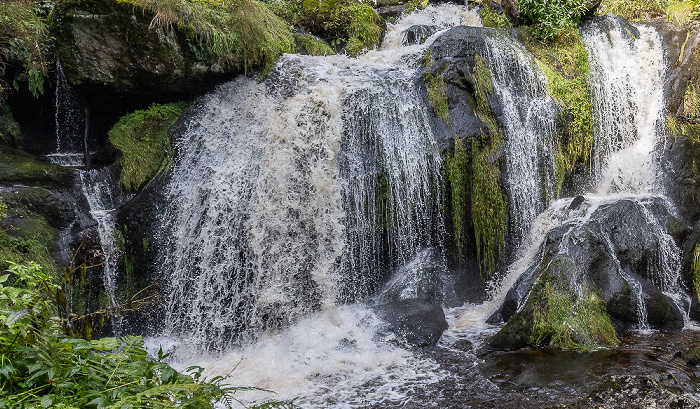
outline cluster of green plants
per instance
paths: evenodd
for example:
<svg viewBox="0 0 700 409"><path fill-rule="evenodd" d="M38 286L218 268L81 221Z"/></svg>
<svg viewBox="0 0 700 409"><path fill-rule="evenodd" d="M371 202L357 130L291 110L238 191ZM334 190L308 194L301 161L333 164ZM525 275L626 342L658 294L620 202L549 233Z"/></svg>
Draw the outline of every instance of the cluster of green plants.
<svg viewBox="0 0 700 409"><path fill-rule="evenodd" d="M12 86L17 90L21 81L27 81L29 88L33 95L37 97L44 92L44 78L48 72L48 46L49 32L45 20L48 13L53 6L53 1L45 0L7 0L0 3L0 101L9 91L8 85L3 79L7 64L17 65L18 69L16 77L12 79Z"/></svg>
<svg viewBox="0 0 700 409"><path fill-rule="evenodd" d="M167 356L160 351L156 359L149 358L141 337L127 336L121 339L107 338L90 341L65 336L62 328L66 322L59 314L53 299L60 286L34 262L11 264L6 274L0 276L0 408L147 408L212 408L215 402L230 406L237 402L235 393L242 390L257 389L224 386L225 377L217 377L207 381L202 376L202 367L188 368L189 374L181 374L163 361ZM293 408L294 402L270 402L257 408Z"/></svg>
<svg viewBox="0 0 700 409"><path fill-rule="evenodd" d="M574 172L579 166L586 165L589 161L593 146L593 135L592 130L593 118L590 94L588 87L588 55L577 28L562 33L553 41L545 43L533 38L526 39L527 47L537 56L538 64L547 77L547 91L561 108L560 115L564 126L557 140L557 152L555 160L556 169L557 195L559 195L563 184L566 177Z"/></svg>
<svg viewBox="0 0 700 409"><path fill-rule="evenodd" d="M604 14L608 13L617 15L631 21L636 21L666 16L667 20L679 25L684 25L695 19L700 19L700 1L696 0L605 0L598 10L599 14Z"/></svg>
<svg viewBox="0 0 700 409"><path fill-rule="evenodd" d="M604 300L595 292L583 288L579 291L575 291L567 285L557 282L545 275L540 280L530 295L526 309L532 309L533 319L529 341L532 346L545 346L569 350L588 350L603 347L611 347L617 345L619 341L606 309Z"/></svg>
<svg viewBox="0 0 700 409"><path fill-rule="evenodd" d="M450 124L449 110L447 98L445 91L445 86L444 79L440 73L427 72L425 76L425 83L428 99L430 104L438 118L446 124Z"/></svg>
<svg viewBox="0 0 700 409"><path fill-rule="evenodd" d="M518 0L517 4L518 10L518 17L526 23L531 25L531 32L537 38L544 41L550 41L562 34L578 27L584 14L586 13L588 0Z"/></svg>
<svg viewBox="0 0 700 409"><path fill-rule="evenodd" d="M115 0L119 3L131 4L154 14L151 26L171 29L175 26L187 35L195 50L201 57L221 63L241 64L245 67L262 66L269 69L281 54L294 50L294 37L288 24L278 17L263 3L255 0Z"/></svg>
<svg viewBox="0 0 700 409"><path fill-rule="evenodd" d="M508 18L504 15L499 13L492 7L488 3L484 3L479 11L480 16L484 27L504 28L511 28L512 24Z"/></svg>
<svg viewBox="0 0 700 409"><path fill-rule="evenodd" d="M138 110L121 118L108 133L110 143L120 150L123 155L117 160L121 171L120 181L125 190L131 192L137 191L146 183L166 167L172 154L168 131L180 116L185 107L184 103L171 103L167 104L154 104L146 110Z"/></svg>
<svg viewBox="0 0 700 409"><path fill-rule="evenodd" d="M366 49L370 49L379 44L383 34L382 20L373 7L374 3L369 0L267 0L273 11L293 26L302 27L326 40L335 47L343 46L350 55L357 55Z"/></svg>

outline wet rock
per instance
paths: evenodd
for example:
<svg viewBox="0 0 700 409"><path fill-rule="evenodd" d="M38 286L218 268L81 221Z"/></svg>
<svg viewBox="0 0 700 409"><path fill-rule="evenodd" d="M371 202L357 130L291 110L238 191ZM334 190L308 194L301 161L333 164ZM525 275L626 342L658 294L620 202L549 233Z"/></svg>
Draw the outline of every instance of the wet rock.
<svg viewBox="0 0 700 409"><path fill-rule="evenodd" d="M377 7L376 11L382 19L396 18L402 14L412 6L406 4L401 5L387 6Z"/></svg>
<svg viewBox="0 0 700 409"><path fill-rule="evenodd" d="M678 279L674 265L677 261L675 242L667 233L667 227L676 220L669 210L670 205L661 197L643 199L625 199L599 204L587 200L579 204L576 212L592 212L589 218L573 220L549 231L539 250L539 255L510 289L501 308L490 318L490 322L507 321L506 325L493 340L492 344L500 348L517 348L531 343L530 334L535 321L535 312L548 307L552 293L541 290L548 285L557 291L561 302L570 301L575 315L579 295L584 294L601 298L607 313L619 332L639 323L643 315L653 329L673 330L683 328L683 316L678 307L663 291L677 290ZM576 330L572 336L576 342Z"/></svg>
<svg viewBox="0 0 700 409"><path fill-rule="evenodd" d="M700 143L690 138L678 135L671 143L670 148L666 152L665 172L667 176L666 188L667 194L677 206L682 220L686 223L693 225L700 219L700 170L696 165L697 159L700 155Z"/></svg>
<svg viewBox="0 0 700 409"><path fill-rule="evenodd" d="M217 84L239 73L239 63L223 64L201 58L195 54L187 43L185 34L176 28L171 30L149 26L154 16L131 5L110 0L68 1L58 3L52 15L52 30L57 42L56 47L66 78L90 99L112 94L149 96L151 100L180 99L200 95Z"/></svg>
<svg viewBox="0 0 700 409"><path fill-rule="evenodd" d="M422 299L405 299L375 306L374 310L381 319L386 322L388 330L392 332L402 341L410 345L420 347L425 347L435 345L439 340L442 334L448 327L444 312L440 306Z"/></svg>
<svg viewBox="0 0 700 409"><path fill-rule="evenodd" d="M665 386L656 375L616 375L610 377L587 397L575 403L558 406L559 408L582 409L586 408L607 409L619 408L623 407L628 408L700 408L700 403L693 399L675 391Z"/></svg>
<svg viewBox="0 0 700 409"><path fill-rule="evenodd" d="M422 44L433 34L438 31L438 27L434 26L420 25L415 25L410 27L405 31L402 43L405 46L415 45Z"/></svg>

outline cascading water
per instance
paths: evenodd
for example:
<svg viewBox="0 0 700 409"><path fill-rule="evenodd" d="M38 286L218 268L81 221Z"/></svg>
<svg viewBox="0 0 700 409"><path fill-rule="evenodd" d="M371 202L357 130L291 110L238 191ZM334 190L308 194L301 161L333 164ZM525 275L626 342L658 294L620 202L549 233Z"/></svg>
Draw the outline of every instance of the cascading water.
<svg viewBox="0 0 700 409"><path fill-rule="evenodd" d="M66 79L60 61L56 65L55 117L56 139L56 152L48 155L47 158L53 163L63 166L83 166L86 154L88 125L89 119L79 98Z"/></svg>
<svg viewBox="0 0 700 409"><path fill-rule="evenodd" d="M538 66L532 54L528 52L522 44L514 41L505 32L496 31L485 37L487 48L486 57L495 91L504 110L502 118L505 136L506 174L509 205L510 231L517 245L524 239L537 215L548 207L548 202L554 197L554 143L557 132L556 125L558 110L556 104L548 94L546 78Z"/></svg>
<svg viewBox="0 0 700 409"><path fill-rule="evenodd" d="M119 184L111 169L107 168L103 170L79 170L80 183L83 193L89 205L90 214L97 223L97 229L100 240L103 261L102 265L104 290L108 300L112 330L116 336L120 336L122 332L122 319L119 309L119 304L116 297L117 286L116 279L116 273L120 253L115 236L116 232L115 216L118 209L127 200L118 188Z"/></svg>

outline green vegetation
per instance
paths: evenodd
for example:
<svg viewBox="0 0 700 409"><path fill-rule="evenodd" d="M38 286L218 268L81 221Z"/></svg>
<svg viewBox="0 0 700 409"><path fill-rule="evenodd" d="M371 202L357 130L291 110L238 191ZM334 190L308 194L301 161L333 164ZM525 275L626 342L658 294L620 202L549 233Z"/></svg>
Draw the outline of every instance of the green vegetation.
<svg viewBox="0 0 700 409"><path fill-rule="evenodd" d="M450 124L448 101L445 92L445 86L443 77L438 73L427 72L425 76L425 83L429 102L438 118L446 124Z"/></svg>
<svg viewBox="0 0 700 409"><path fill-rule="evenodd" d="M334 50L327 44L319 40L311 35L307 35L295 34L294 36L296 44L296 49L298 53L301 53L316 56L330 55L335 54Z"/></svg>
<svg viewBox="0 0 700 409"><path fill-rule="evenodd" d="M348 53L354 56L359 54L366 49L370 49L379 44L383 33L382 20L373 7L373 2L365 0L270 0L268 2L273 11L292 25L296 27L303 27L327 41L334 46L344 46Z"/></svg>
<svg viewBox="0 0 700 409"><path fill-rule="evenodd" d="M562 121L564 126L557 142L557 155L555 159L557 187L558 196L566 176L572 174L577 167L588 163L593 147L593 138L592 129L593 119L590 95L587 84L588 76L588 56L580 36L576 29L561 35L551 42L546 44L534 39L528 39L526 43L530 50L537 56L540 67L547 77L547 84L548 92L561 108Z"/></svg>
<svg viewBox="0 0 700 409"><path fill-rule="evenodd" d="M288 25L273 13L265 4L255 0L220 1L216 0L115 0L119 2L137 6L154 14L151 25L170 29L175 25L186 34L191 43L196 46L199 54L210 60L214 60L220 63L231 63L238 64L242 59L244 68L259 66L269 69L282 53L294 51L294 37Z"/></svg>
<svg viewBox="0 0 700 409"><path fill-rule="evenodd" d="M700 301L700 243L697 243L694 249L691 271L692 279L695 291L699 301Z"/></svg>
<svg viewBox="0 0 700 409"><path fill-rule="evenodd" d="M463 248L467 236L468 210L468 206L470 202L469 194L470 156L461 139L455 134L455 146L453 155L445 157L445 162L446 178L449 184L450 199L454 229L455 241L457 248L459 261L463 260L464 254Z"/></svg>
<svg viewBox="0 0 700 409"><path fill-rule="evenodd" d="M667 131L671 134L682 134L700 142L700 78L694 77L689 79L686 89L681 107L679 111L678 116L670 115L667 121Z"/></svg>
<svg viewBox="0 0 700 409"><path fill-rule="evenodd" d="M485 27L506 28L510 28L513 26L509 20L505 15L499 14L487 3L484 3L479 13L482 20L482 25Z"/></svg>
<svg viewBox="0 0 700 409"><path fill-rule="evenodd" d="M21 141L21 130L18 124L14 119L8 105L0 103L0 127L0 142L9 146L18 147Z"/></svg>
<svg viewBox="0 0 700 409"><path fill-rule="evenodd" d="M235 401L234 395L237 391L255 389L223 386L224 377L217 377L209 381L202 378L202 367L188 368L191 376L181 374L162 361L168 356L160 352L157 359L148 358L141 337L105 338L91 341L63 336L62 327L65 323L51 297L61 289L37 264L31 262L21 265L12 263L7 274L0 276L0 344L0 384L2 388L0 408L30 407L80 408L212 408L215 400L230 405ZM293 408L293 402L270 402L257 408Z"/></svg>
<svg viewBox="0 0 700 409"><path fill-rule="evenodd" d="M49 37L48 30L45 20L46 15L53 5L53 1L27 0L6 0L0 3L0 100L9 93L8 84L3 82L6 65L11 64L22 68L13 80L13 87L19 90L19 82L27 81L31 93L36 97L44 93L44 78L48 72L48 43Z"/></svg>
<svg viewBox="0 0 700 409"><path fill-rule="evenodd" d="M517 4L520 19L531 25L532 34L537 38L544 41L551 41L561 34L577 28L582 18L586 11L586 6L587 0L519 0Z"/></svg>
<svg viewBox="0 0 700 409"><path fill-rule="evenodd" d="M668 21L678 25L685 25L694 19L700 19L700 1L696 0L604 0L598 11L600 15L608 13L617 15L631 21L645 20L657 17L666 17Z"/></svg>
<svg viewBox="0 0 700 409"><path fill-rule="evenodd" d="M547 346L557 348L575 350L586 350L617 345L619 341L606 310L604 301L594 292L584 289L579 293L573 293L571 288L554 282L544 275L532 291L525 308L532 309L533 319L529 342L534 346Z"/></svg>
<svg viewBox="0 0 700 409"><path fill-rule="evenodd" d="M494 90L489 70L483 58L477 55L473 73L475 85L476 103L476 113L480 120L489 128L490 134L475 139L472 143L472 154L471 213L477 250L477 255L482 273L488 277L492 275L501 259L507 230L507 203L503 194L500 182L500 171L495 156L503 141L503 132L499 127L489 107L487 96L492 94Z"/></svg>
<svg viewBox="0 0 700 409"><path fill-rule="evenodd" d="M181 103L172 103L161 105L155 104L145 110L138 110L121 118L109 132L109 141L122 152L122 156L118 161L121 171L120 182L127 191L134 192L139 190L147 182L160 172L167 164L172 154L168 135L168 131L181 114L185 106Z"/></svg>

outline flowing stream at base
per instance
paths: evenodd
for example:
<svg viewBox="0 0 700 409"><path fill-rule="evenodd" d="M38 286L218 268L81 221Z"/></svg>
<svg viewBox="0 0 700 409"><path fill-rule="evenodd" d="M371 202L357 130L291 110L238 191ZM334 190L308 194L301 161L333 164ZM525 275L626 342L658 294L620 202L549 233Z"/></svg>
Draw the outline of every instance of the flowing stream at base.
<svg viewBox="0 0 700 409"><path fill-rule="evenodd" d="M512 61L526 61L533 57L502 33L487 37L485 55L497 95L504 104L506 161L512 229L520 246L518 257L487 302L446 310L450 326L432 353L406 349L386 330L370 307L356 302L376 293L401 266L444 266L441 194L430 186L440 186L442 161L428 122L428 112L417 92L417 70L425 50L442 30L461 24L478 25L478 16L458 5L431 6L391 24L382 48L353 59L343 56L317 57L285 55L264 84L242 79L221 87L202 101L179 144L180 154L167 187L173 207L163 217L165 235L170 237L162 264L170 286L162 335L148 339L149 348L173 353L176 367L203 366L208 376L228 376L226 384L273 389L276 395L254 390L235 395L248 402L295 398L304 407L448 407L469 398L475 406L494 404L493 395L527 406L581 395L582 387L551 384L522 399L516 387L505 390L481 368L479 345L499 327L484 323L520 274L536 259L547 230L565 223L584 223L598 207L625 197L644 207L647 200L660 194L654 149L663 141L663 53L658 33L640 26L638 35L626 39L622 26L603 32L595 26L584 29L585 44L591 56L596 119L594 172L597 180L595 193L579 211L568 211L571 198L549 202L554 171L552 147L556 110L546 92L545 77L528 62L515 70ZM659 267L667 274L658 285L672 293L678 273L678 248L651 216L650 226L659 228ZM405 29L418 24L438 27L425 44L402 46ZM637 304L640 328L646 328L641 298ZM512 87L526 84L526 93L515 95ZM613 63L625 54L624 66ZM434 260L423 262L427 254L434 254Z"/></svg>

